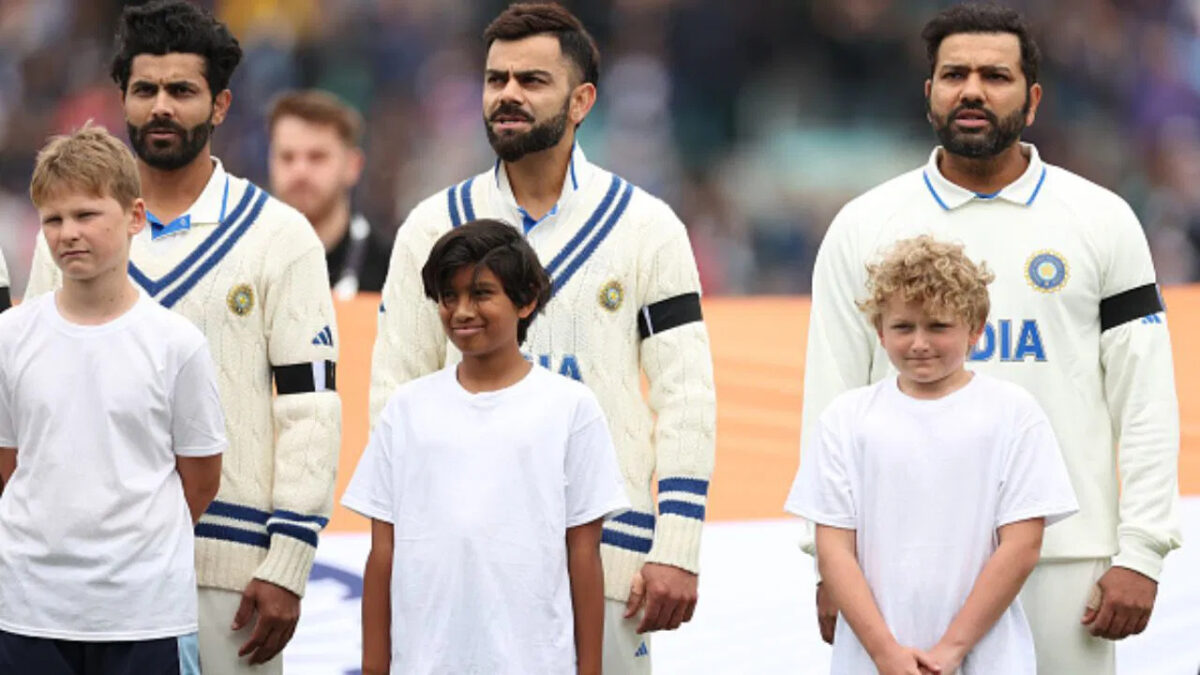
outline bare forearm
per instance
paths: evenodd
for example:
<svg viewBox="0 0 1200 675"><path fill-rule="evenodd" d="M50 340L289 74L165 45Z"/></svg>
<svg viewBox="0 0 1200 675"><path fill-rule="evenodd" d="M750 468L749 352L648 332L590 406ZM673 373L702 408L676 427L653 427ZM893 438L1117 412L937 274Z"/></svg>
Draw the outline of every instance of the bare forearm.
<svg viewBox="0 0 1200 675"><path fill-rule="evenodd" d="M0 447L0 493L2 493L4 486L6 486L15 471L17 462L17 448Z"/></svg>
<svg viewBox="0 0 1200 675"><path fill-rule="evenodd" d="M1002 540L982 570L964 604L947 629L940 642L964 655L987 633L1014 600L1039 559L1041 538L1040 533L1036 540Z"/></svg>
<svg viewBox="0 0 1200 675"><path fill-rule="evenodd" d="M581 675L597 675L601 674L604 613L605 609L603 574L599 550L600 520L590 524L569 529L567 540L567 560L573 607L575 640L577 659L577 672Z"/></svg>
<svg viewBox="0 0 1200 675"><path fill-rule="evenodd" d="M869 586L853 553L840 548L825 545L818 542L818 563L823 583L832 595L834 603L872 659L878 661L884 654L898 645L876 604Z"/></svg>
<svg viewBox="0 0 1200 675"><path fill-rule="evenodd" d="M194 526L216 495L220 487L221 455L214 455L209 457L194 458L188 457L179 457L176 461L176 470L180 477L184 495Z"/></svg>
<svg viewBox="0 0 1200 675"><path fill-rule="evenodd" d="M392 565L390 555L383 555L373 549L367 561L364 573L364 582L362 603L363 651L362 665L363 675L385 675L389 672L391 651L390 638L391 611L390 604L390 582Z"/></svg>

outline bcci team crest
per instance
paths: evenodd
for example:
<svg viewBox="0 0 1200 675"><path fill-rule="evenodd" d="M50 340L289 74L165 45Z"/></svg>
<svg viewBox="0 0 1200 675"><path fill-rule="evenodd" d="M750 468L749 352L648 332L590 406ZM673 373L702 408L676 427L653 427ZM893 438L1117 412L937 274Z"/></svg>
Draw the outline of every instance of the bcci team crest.
<svg viewBox="0 0 1200 675"><path fill-rule="evenodd" d="M248 284L239 284L231 289L227 297L227 304L231 312L238 316L246 316L253 310L255 300L252 287Z"/></svg>
<svg viewBox="0 0 1200 675"><path fill-rule="evenodd" d="M617 311L620 307L623 301L624 293L623 288L620 282L614 279L606 283L601 289L598 297L600 305L607 310L611 312Z"/></svg>
<svg viewBox="0 0 1200 675"><path fill-rule="evenodd" d="M1036 290L1046 293L1055 292L1064 286L1069 277L1069 267L1061 254L1050 250L1035 252L1026 263L1026 274L1027 280Z"/></svg>

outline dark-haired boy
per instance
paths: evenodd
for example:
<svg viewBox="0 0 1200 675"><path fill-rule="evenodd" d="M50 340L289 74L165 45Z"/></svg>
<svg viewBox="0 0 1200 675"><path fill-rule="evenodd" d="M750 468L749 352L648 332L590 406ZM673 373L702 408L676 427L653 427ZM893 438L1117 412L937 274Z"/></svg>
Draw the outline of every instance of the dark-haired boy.
<svg viewBox="0 0 1200 675"><path fill-rule="evenodd" d="M599 551L603 516L628 506L607 423L595 396L585 386L526 361L519 348L534 317L549 297L550 282L534 251L516 230L503 222L481 219L452 230L436 241L421 274L425 295L435 302L444 333L463 355L462 362L404 384L389 398L342 501L343 505L372 518L372 546L364 575L363 614L363 674L476 673L600 673L604 618L603 575Z"/></svg>
<svg viewBox="0 0 1200 675"><path fill-rule="evenodd" d="M242 55L237 40L207 12L182 0L126 7L119 26L111 76L119 86L151 225L132 239L129 274L154 300L192 320L206 336L217 365L230 446L225 457L220 492L196 527L196 558L200 613L199 644L205 671L225 674L282 672L282 659L276 657L293 635L319 534L330 513L340 434L340 402L335 390L336 327L322 245L302 215L244 179L228 174L210 151L210 135L224 119L233 98L227 84ZM48 292L60 283L44 242L39 240L28 296ZM249 672L252 663L268 665Z"/></svg>

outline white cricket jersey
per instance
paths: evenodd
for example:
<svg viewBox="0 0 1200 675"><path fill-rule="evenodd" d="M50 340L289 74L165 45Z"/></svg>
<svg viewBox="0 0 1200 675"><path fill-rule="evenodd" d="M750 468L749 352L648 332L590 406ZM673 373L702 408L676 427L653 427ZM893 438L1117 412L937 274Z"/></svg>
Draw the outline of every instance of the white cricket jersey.
<svg viewBox="0 0 1200 675"><path fill-rule="evenodd" d="M1148 246L1140 224L1128 204L1117 195L1063 169L1043 163L1032 145L1022 144L1031 161L1022 176L996 194L982 196L951 183L938 171L936 149L926 166L892 179L848 203L832 222L819 251L814 272L805 383L802 447L806 447L821 410L842 391L877 381L894 371L871 325L853 303L865 295L866 263L877 259L894 241L924 233L962 244L972 260L986 262L997 278L989 287L991 310L983 336L971 355L968 368L1020 384L1037 398L1055 429L1081 509L1077 515L1046 530L1042 557L1052 559L1115 557L1113 562L1157 579L1164 555L1180 544L1177 473L1179 422L1169 337Z"/></svg>
<svg viewBox="0 0 1200 675"><path fill-rule="evenodd" d="M340 439L340 400L335 392L336 326L323 247L303 215L244 179L228 174L214 157L214 172L201 194L183 216L169 223L153 223L132 239L129 273L133 280L155 300L191 320L205 335L216 363L230 446L223 459L221 489L196 528L198 585L240 591L255 577L303 594L320 532L330 516ZM54 265L43 238L39 236L27 297L61 286L58 268Z"/></svg>
<svg viewBox="0 0 1200 675"><path fill-rule="evenodd" d="M372 367L371 409L373 421L397 385L436 370L460 358L443 333L435 303L425 298L419 273L435 240L456 225L478 218L498 218L521 228L552 278L553 294L544 312L533 321L523 349L535 363L582 381L594 391L610 424L632 508L605 522L602 544L608 598L625 599L633 573L647 560L697 571L699 544L715 450L715 398L708 335L701 319L699 277L684 226L666 204L611 173L589 163L576 146L567 171L560 202L539 222L518 208L501 164L419 203L398 232L384 289ZM640 380L643 371L649 384L649 401L641 395ZM657 508L650 483L656 473L658 481Z"/></svg>

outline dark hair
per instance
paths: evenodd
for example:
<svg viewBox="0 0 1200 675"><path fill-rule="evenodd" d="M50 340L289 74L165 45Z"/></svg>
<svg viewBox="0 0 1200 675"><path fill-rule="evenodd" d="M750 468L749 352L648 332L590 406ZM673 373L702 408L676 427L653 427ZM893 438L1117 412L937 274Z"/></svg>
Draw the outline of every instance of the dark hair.
<svg viewBox="0 0 1200 675"><path fill-rule="evenodd" d="M576 65L583 82L597 85L599 77L600 58L599 51L594 40L577 17L557 3L514 3L498 15L484 31L483 38L488 49L496 41L515 41L538 34L553 33L557 36L563 55Z"/></svg>
<svg viewBox="0 0 1200 675"><path fill-rule="evenodd" d="M126 7L121 16L116 36L116 49L111 68L111 76L124 92L127 88L133 59L140 54L164 55L170 53L196 54L204 59L204 75L213 97L228 88L229 81L242 57L242 48L226 27L206 11L183 0L160 0L143 5Z"/></svg>
<svg viewBox="0 0 1200 675"><path fill-rule="evenodd" d="M288 91L275 98L271 103L268 115L268 130L271 134L279 120L285 117L296 117L310 124L333 127L339 137L348 146L357 146L361 143L363 121L359 112L332 93L320 90L311 90Z"/></svg>
<svg viewBox="0 0 1200 675"><path fill-rule="evenodd" d="M924 26L921 35L925 42L931 75L935 69L939 48L945 38L955 34L972 33L1010 33L1018 38L1020 46L1021 66L1028 87L1037 82L1040 59L1040 52L1028 26L1019 12L1013 9L989 3L966 3L952 6L940 12Z"/></svg>
<svg viewBox="0 0 1200 675"><path fill-rule="evenodd" d="M466 223L449 231L435 243L421 272L425 296L439 303L442 291L450 287L452 276L465 267L486 268L498 277L506 294L519 309L535 301L537 306L529 316L518 321L517 334L518 345L524 342L529 326L550 298L550 279L532 248L521 234L512 226L499 220L481 219Z"/></svg>

